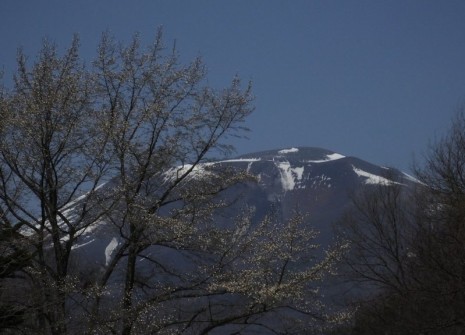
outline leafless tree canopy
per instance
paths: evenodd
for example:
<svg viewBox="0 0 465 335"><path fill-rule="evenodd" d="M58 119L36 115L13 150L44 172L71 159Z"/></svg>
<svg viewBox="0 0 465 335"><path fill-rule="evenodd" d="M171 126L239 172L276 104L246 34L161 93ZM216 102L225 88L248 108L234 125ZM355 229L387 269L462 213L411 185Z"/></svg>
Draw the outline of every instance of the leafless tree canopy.
<svg viewBox="0 0 465 335"><path fill-rule="evenodd" d="M419 181L415 191L400 185L385 187L367 191L355 199L355 207L341 223L343 233L353 246L346 260L349 269L347 273L348 279L366 283L365 289L371 288L371 294L365 295L365 300L356 299L358 309L350 334L462 334L465 330L465 247L465 200L464 196L465 156L465 119L463 113L458 113L448 134L430 147L426 155L424 165L416 168L416 175Z"/></svg>

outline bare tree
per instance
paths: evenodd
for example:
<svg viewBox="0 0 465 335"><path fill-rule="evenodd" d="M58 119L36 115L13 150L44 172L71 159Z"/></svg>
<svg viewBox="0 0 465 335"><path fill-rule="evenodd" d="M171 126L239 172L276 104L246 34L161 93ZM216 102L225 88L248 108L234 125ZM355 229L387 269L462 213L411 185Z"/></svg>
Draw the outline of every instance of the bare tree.
<svg viewBox="0 0 465 335"><path fill-rule="evenodd" d="M460 110L452 121L451 128L446 135L431 146L427 152L424 166L415 168L417 177L428 188L416 197L419 203L418 220L417 258L421 260L422 280L427 301L436 312L430 314L432 319L428 326L441 334L458 334L463 333L465 326L465 268L463 260L465 256L464 242L465 238L465 185L464 181L465 171L465 114ZM437 306L441 306L438 312Z"/></svg>
<svg viewBox="0 0 465 335"><path fill-rule="evenodd" d="M412 193L405 185L392 183L387 185L369 186L353 197L353 206L345 215L337 225L337 230L350 244L350 249L344 258L345 268L343 273L350 286L348 300L357 311L354 317L354 326L350 333L359 334L367 334L383 332L387 334L410 334L411 327L415 327L420 318L413 318L410 323L405 321L412 317L405 306L412 306L413 292L416 291L417 283L413 277L415 270L413 265L416 257L416 252L414 245L416 234L414 215L414 208L416 204L411 202Z"/></svg>
<svg viewBox="0 0 465 335"><path fill-rule="evenodd" d="M415 168L419 182L414 190L401 185L381 187L375 191L365 193L355 201L355 210L343 221L345 236L351 241L353 248L347 260L351 278L368 283L376 287L362 304L357 315L354 331L355 335L382 331L394 334L462 334L465 328L464 300L465 282L464 262L465 251L463 247L465 214L464 210L465 128L465 119L463 113L459 113L453 121L450 132L443 138L431 146L426 156L424 166Z"/></svg>
<svg viewBox="0 0 465 335"><path fill-rule="evenodd" d="M381 185L371 187L362 191L353 198L353 209L347 213L341 222L341 232L350 242L353 250L347 254L346 262L353 272L356 279L376 286L389 287L393 290L397 290L401 287L408 285L408 261L412 254L411 245L411 239L414 232L412 228L410 207L405 205L408 200L403 186L399 184Z"/></svg>

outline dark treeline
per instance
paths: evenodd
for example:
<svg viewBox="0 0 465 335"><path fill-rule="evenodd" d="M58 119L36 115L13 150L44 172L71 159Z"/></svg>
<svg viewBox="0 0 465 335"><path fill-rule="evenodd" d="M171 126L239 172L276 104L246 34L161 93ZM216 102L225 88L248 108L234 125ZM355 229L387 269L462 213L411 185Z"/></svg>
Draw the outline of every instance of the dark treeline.
<svg viewBox="0 0 465 335"><path fill-rule="evenodd" d="M465 116L460 112L453 121L449 133L429 148L423 165L414 167L418 183L415 189L409 189L400 184L368 190L354 197L354 208L340 221L339 232L351 242L351 250L345 257L345 279L356 284L365 293L351 299L355 313L351 325L341 330L341 334L464 334L465 330Z"/></svg>

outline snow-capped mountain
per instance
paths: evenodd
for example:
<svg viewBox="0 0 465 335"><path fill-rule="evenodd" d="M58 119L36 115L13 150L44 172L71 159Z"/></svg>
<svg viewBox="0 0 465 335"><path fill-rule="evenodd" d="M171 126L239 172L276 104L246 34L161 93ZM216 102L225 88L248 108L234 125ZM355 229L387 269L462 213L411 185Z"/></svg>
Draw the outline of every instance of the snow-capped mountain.
<svg viewBox="0 0 465 335"><path fill-rule="evenodd" d="M204 168L208 167L208 172L217 167L227 167L247 172L256 177L256 182L242 183L231 188L222 196L235 198L234 205L225 208L220 217L226 219L237 216L238 212L245 206L253 209L256 222L271 212L279 218L287 219L296 211L308 214L308 222L320 231L320 242L324 245L330 242L332 234L332 225L351 203L350 196L364 187L379 185L389 186L395 183L411 185L416 182L414 178L395 169L377 166L354 157L347 157L339 153L319 148L299 147L265 151L243 155L233 159L205 163L197 167L192 176L205 174ZM111 225L100 222L88 227L81 236L78 243L74 246L85 259L91 259L94 264L103 267L108 264L112 254L120 242L119 232ZM173 168L173 171L164 173L163 178L170 178L170 173L179 172L179 168ZM111 185L106 185L103 190L111 193ZM72 216L72 206L67 212ZM79 198L74 204L79 204Z"/></svg>
<svg viewBox="0 0 465 335"><path fill-rule="evenodd" d="M347 157L339 153L319 148L305 147L298 147L266 151L244 155L237 158L216 163L233 166L246 171L257 177L258 183L248 185L241 190L243 204L254 206L258 213L263 214L272 210L278 213L286 220L296 210L308 214L308 221L319 230L321 241L326 244L332 235L331 226L351 203L351 197L362 188L380 185L388 186L396 183L404 185L412 185L417 182L414 178L396 169L378 166L354 157Z"/></svg>
<svg viewBox="0 0 465 335"><path fill-rule="evenodd" d="M332 248L333 225L350 205L352 194L368 187L414 186L415 179L397 170L374 165L360 159L320 148L301 147L279 149L243 155L232 159L204 162L194 166L186 164L157 172L142 183L143 194L134 200L126 196L123 178L115 178L91 192L77 198L62 209L62 242L73 241L70 274L75 277L84 293L72 298L82 300L84 305L94 303L104 315L106 311L124 314L126 310L119 304L123 301L129 273L135 278L130 289L135 301L145 312L139 315L152 320L154 327L162 324L171 327L170 319L176 314L186 331L173 333L198 334L222 319L225 327L208 333L222 335L225 328L230 333L253 334L270 333L257 331L258 324L265 324L276 333L284 333L289 329L301 329L297 333L308 333L304 329L321 326L313 316L323 312L323 305L338 306L341 287L326 277L342 252L339 244ZM306 215L304 221L292 226L291 220L296 212ZM235 312L243 324L227 323ZM339 255L320 267L334 249ZM88 297L94 290L100 294L97 300ZM280 302L287 302L289 309L280 309ZM153 210L153 205L162 198L164 202ZM229 185L229 180L237 182L223 190L223 184ZM265 302L276 303L272 309ZM292 290L304 286L300 292ZM169 198L162 195L171 192ZM107 322L113 322L110 314Z"/></svg>

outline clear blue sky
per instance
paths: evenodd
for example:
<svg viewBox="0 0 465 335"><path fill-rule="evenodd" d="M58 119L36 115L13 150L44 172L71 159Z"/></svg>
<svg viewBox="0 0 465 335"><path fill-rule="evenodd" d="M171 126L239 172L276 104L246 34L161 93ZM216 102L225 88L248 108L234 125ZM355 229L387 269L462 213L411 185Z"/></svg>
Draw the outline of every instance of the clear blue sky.
<svg viewBox="0 0 465 335"><path fill-rule="evenodd" d="M158 26L163 26L167 43L175 40L185 60L201 55L209 69L210 84L218 88L226 85L236 73L245 80L253 80L256 110L247 123L250 129L249 140L235 141L238 154L291 146L316 146L359 157L374 163L409 169L413 154L421 156L429 142L445 133L454 114L465 103L465 1L400 0L396 1L357 0L321 1L233 0L164 0L0 0L0 64L8 77L14 71L17 46L23 46L32 59L44 36L64 47L68 45L74 32L81 36L81 55L90 61L93 57L101 32L108 29L119 39L126 40L137 30L145 41L149 42Z"/></svg>

